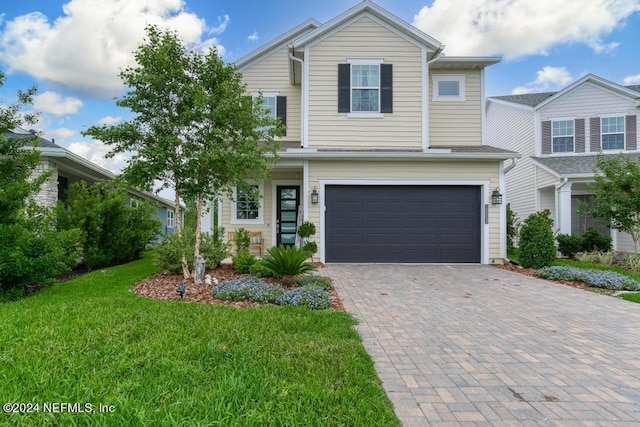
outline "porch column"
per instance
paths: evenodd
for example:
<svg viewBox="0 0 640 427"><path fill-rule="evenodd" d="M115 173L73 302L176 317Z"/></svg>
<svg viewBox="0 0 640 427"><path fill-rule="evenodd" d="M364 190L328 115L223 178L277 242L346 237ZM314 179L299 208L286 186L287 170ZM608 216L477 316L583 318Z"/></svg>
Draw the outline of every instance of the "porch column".
<svg viewBox="0 0 640 427"><path fill-rule="evenodd" d="M557 188L558 199L558 205L557 207L558 211L557 215L558 221L557 228L559 233L564 234L571 234L571 205L572 183L567 181Z"/></svg>

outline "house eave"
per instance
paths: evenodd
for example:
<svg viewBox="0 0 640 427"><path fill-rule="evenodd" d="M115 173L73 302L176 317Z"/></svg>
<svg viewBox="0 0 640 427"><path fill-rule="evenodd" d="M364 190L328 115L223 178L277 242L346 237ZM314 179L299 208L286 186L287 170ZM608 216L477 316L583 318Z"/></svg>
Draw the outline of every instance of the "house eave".
<svg viewBox="0 0 640 427"><path fill-rule="evenodd" d="M463 161L492 160L499 161L522 157L517 153L476 153L454 152L446 152L446 150L437 150L437 152L373 152L351 151L315 151L303 153L298 150L295 152L287 152L279 153L280 159L326 160L365 160L388 161L427 161L450 160Z"/></svg>

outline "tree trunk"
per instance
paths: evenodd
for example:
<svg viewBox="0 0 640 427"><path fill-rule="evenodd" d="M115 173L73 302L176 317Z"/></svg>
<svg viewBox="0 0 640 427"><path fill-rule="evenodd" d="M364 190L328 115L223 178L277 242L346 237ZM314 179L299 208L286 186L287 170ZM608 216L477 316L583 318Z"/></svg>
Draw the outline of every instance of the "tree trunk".
<svg viewBox="0 0 640 427"><path fill-rule="evenodd" d="M197 204L196 225L195 234L194 257L194 261L200 255L201 233L201 220L203 208L204 200L204 194L200 193L198 196ZM194 263L194 278L195 276L195 262Z"/></svg>
<svg viewBox="0 0 640 427"><path fill-rule="evenodd" d="M186 281L190 277L190 273L186 257L184 246L182 243L182 226L181 215L180 200L178 186L178 182L176 179L175 200L176 222L176 231L178 238L181 243L180 245L181 249L181 261L183 273L183 277Z"/></svg>

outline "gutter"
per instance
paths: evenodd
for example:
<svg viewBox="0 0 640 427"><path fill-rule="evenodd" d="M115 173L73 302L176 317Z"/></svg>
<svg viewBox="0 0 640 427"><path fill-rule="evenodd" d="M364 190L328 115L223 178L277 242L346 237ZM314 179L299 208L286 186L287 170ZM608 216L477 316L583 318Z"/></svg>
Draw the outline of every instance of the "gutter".
<svg viewBox="0 0 640 427"><path fill-rule="evenodd" d="M505 174L507 173L515 167L517 162L517 158L512 158L512 163L508 166L504 168L503 173Z"/></svg>
<svg viewBox="0 0 640 427"><path fill-rule="evenodd" d="M278 153L279 158L284 159L304 159L308 160L321 159L332 159L336 160L357 159L367 159L387 161L401 160L406 161L445 160L499 160L514 159L521 156L517 153L462 153L440 152L435 153L423 152L390 153L388 152L354 152L350 151L340 152L325 152L296 150L293 152L284 152Z"/></svg>

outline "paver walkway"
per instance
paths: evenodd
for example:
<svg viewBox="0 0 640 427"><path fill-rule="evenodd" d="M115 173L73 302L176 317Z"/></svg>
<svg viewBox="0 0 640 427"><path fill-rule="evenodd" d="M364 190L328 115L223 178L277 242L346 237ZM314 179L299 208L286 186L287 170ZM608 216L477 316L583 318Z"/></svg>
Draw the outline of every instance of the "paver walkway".
<svg viewBox="0 0 640 427"><path fill-rule="evenodd" d="M381 378L386 392L405 426L440 425L555 425L561 426L608 425L640 425L640 305L622 300L537 279L489 266L407 265L372 265L332 264L323 272L332 278L346 309L360 321L357 328Z"/></svg>

